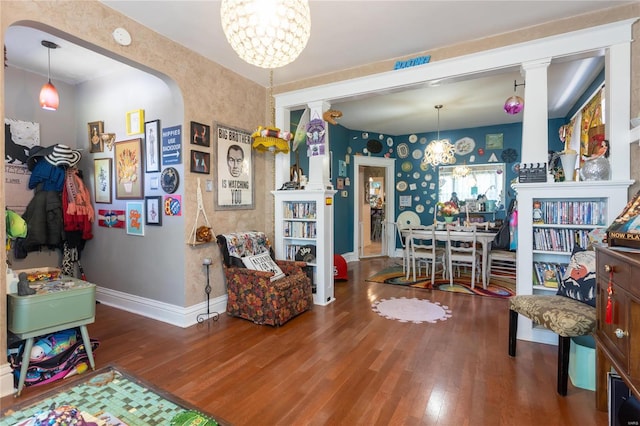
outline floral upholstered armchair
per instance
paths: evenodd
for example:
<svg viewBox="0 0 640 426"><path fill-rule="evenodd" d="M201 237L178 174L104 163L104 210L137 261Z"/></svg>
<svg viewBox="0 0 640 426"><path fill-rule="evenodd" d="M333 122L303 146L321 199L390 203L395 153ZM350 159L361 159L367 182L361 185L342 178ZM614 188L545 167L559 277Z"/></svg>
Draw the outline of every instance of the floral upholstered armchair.
<svg viewBox="0 0 640 426"><path fill-rule="evenodd" d="M279 326L296 316L310 309L313 305L312 285L311 280L306 271L306 262L272 260L273 251L265 234L261 232L239 232L237 233L217 235L217 241L223 255L224 268L227 284L227 314L252 321L257 324L264 324Z"/></svg>

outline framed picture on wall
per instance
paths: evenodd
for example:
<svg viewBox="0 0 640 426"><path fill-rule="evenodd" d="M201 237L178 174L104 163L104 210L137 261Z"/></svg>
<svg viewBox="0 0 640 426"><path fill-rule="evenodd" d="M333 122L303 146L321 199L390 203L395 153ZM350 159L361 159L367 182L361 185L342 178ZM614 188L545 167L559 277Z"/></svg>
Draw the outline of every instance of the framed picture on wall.
<svg viewBox="0 0 640 426"><path fill-rule="evenodd" d="M133 135L140 134L143 132L144 120L144 110L138 109L126 113L126 135Z"/></svg>
<svg viewBox="0 0 640 426"><path fill-rule="evenodd" d="M195 122L192 121L190 125L191 129L191 144L193 144L208 147L210 146L210 127L207 125Z"/></svg>
<svg viewBox="0 0 640 426"><path fill-rule="evenodd" d="M106 203L108 204L112 202L112 159L110 158L101 158L99 159L94 159L94 180L95 194L94 198L96 203Z"/></svg>
<svg viewBox="0 0 640 426"><path fill-rule="evenodd" d="M144 176L142 166L142 139L133 139L115 143L115 151L116 191L116 199L143 199L144 193Z"/></svg>
<svg viewBox="0 0 640 426"><path fill-rule="evenodd" d="M161 160L160 155L160 120L152 120L154 121L145 122L145 173L160 172L160 164Z"/></svg>
<svg viewBox="0 0 640 426"><path fill-rule="evenodd" d="M96 121L88 123L88 137L90 149L90 153L103 152L104 150L104 143L101 137L104 131L104 121Z"/></svg>
<svg viewBox="0 0 640 426"><path fill-rule="evenodd" d="M195 173L210 174L210 154L207 152L199 151L195 150L191 150L190 161L190 171Z"/></svg>
<svg viewBox="0 0 640 426"><path fill-rule="evenodd" d="M254 180L252 140L250 132L229 127L218 123L214 135L215 147L214 151L217 161L215 172L216 189L215 194L215 208L221 210L254 209Z"/></svg>
<svg viewBox="0 0 640 426"><path fill-rule="evenodd" d="M142 201L137 201L133 202L126 202L126 233L130 235L140 236L144 236L144 206Z"/></svg>
<svg viewBox="0 0 640 426"><path fill-rule="evenodd" d="M148 225L162 226L162 196L151 196L149 197L145 197L145 203L146 213L145 217L147 226Z"/></svg>

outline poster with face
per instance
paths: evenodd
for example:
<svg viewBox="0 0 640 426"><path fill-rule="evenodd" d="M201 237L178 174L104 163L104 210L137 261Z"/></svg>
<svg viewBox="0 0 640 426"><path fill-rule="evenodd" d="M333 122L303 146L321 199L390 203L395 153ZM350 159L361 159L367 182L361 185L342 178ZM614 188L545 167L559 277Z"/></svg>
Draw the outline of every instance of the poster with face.
<svg viewBox="0 0 640 426"><path fill-rule="evenodd" d="M216 179L217 189L215 194L216 204L216 209L222 210L245 209L254 209L254 184L251 137L249 132L218 124L214 135L217 156Z"/></svg>

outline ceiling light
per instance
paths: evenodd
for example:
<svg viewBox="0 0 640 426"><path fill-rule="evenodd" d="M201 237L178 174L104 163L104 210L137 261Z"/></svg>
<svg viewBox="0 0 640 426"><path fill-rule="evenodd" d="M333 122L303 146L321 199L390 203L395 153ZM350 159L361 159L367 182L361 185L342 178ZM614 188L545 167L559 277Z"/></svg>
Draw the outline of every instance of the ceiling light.
<svg viewBox="0 0 640 426"><path fill-rule="evenodd" d="M455 163L455 147L446 139L440 139L440 123L439 125L440 109L444 106L440 105L436 105L435 107L438 111L437 138L429 143L425 149L424 154L423 162L429 164L433 167L442 164L451 164Z"/></svg>
<svg viewBox="0 0 640 426"><path fill-rule="evenodd" d="M47 48L48 54L48 82L44 84L40 92L39 99L40 105L42 109L49 110L57 110L59 103L59 96L57 91L55 87L51 82L50 73L51 66L50 65L50 55L51 49L55 49L59 47L56 43L44 40L40 43Z"/></svg>
<svg viewBox="0 0 640 426"><path fill-rule="evenodd" d="M459 165L455 166L452 173L454 177L458 177L463 178L469 175L471 171L471 170L467 165L466 167L466 162L462 164L464 165Z"/></svg>
<svg viewBox="0 0 640 426"><path fill-rule="evenodd" d="M311 23L309 5L307 0L222 0L220 12L223 30L228 41L240 58L250 64L264 68L278 68L293 62L300 54L307 44L310 34Z"/></svg>
<svg viewBox="0 0 640 426"><path fill-rule="evenodd" d="M516 95L515 93L518 86L524 86L526 83L517 84L517 80L514 80L514 95L510 96L505 102L504 107L504 111L508 114L515 115L521 112L524 107L524 101L521 97Z"/></svg>

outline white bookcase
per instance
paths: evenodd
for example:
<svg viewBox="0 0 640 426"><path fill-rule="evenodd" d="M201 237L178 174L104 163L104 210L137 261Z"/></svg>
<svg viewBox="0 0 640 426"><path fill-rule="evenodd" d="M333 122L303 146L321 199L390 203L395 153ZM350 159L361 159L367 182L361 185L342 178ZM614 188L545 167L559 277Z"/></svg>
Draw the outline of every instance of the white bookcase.
<svg viewBox="0 0 640 426"><path fill-rule="evenodd" d="M281 191L271 191L275 199L275 250L277 259L296 260L296 254L308 259L308 265L313 267L314 304L326 305L334 301L333 229L334 213L333 205L335 190L283 190Z"/></svg>
<svg viewBox="0 0 640 426"><path fill-rule="evenodd" d="M518 224L517 231L517 272L516 293L520 295L541 294L555 294L557 290L540 285L534 285L535 262L568 264L571 254L571 238L577 235L583 235L595 228L606 229L623 209L627 202L627 191L632 181L607 181L520 183L514 185L517 195ZM521 315L518 320L518 339L551 344L557 344L557 335L544 328L537 327L527 318ZM533 204L537 200L549 211L544 224L533 224Z"/></svg>

